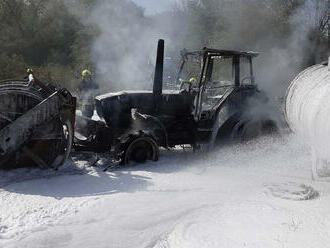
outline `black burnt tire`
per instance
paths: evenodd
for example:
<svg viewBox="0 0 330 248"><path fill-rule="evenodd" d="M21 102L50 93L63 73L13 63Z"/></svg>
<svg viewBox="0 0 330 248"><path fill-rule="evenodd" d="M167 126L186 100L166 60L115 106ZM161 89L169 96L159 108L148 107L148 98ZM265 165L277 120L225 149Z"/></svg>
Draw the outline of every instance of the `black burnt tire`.
<svg viewBox="0 0 330 248"><path fill-rule="evenodd" d="M148 160L157 161L158 159L159 154L159 150L158 146L154 140L152 138L148 137L138 137L131 140L124 153L122 164L129 164L130 162L143 163L147 161Z"/></svg>
<svg viewBox="0 0 330 248"><path fill-rule="evenodd" d="M248 122L241 123L237 123L237 125L234 129L232 134L232 138L235 140L242 142L247 141L253 139L257 137L261 134L262 125L261 122L257 122L247 121Z"/></svg>
<svg viewBox="0 0 330 248"><path fill-rule="evenodd" d="M278 133L278 129L275 122L274 122L270 120L259 120L255 121L248 121L240 123L240 122L235 126L233 130L232 137L235 140L245 142L243 141L248 141L254 139L263 135L265 135L273 133Z"/></svg>

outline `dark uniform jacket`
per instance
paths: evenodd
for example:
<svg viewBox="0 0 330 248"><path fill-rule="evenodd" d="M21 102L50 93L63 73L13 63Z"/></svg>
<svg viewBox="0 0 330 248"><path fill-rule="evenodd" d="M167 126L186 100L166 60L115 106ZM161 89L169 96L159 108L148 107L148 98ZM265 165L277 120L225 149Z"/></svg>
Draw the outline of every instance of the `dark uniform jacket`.
<svg viewBox="0 0 330 248"><path fill-rule="evenodd" d="M99 87L98 84L91 80L89 81L82 80L78 86L79 94L79 98L80 104L84 105L85 104L93 104L94 101L94 97L99 93L98 91Z"/></svg>
<svg viewBox="0 0 330 248"><path fill-rule="evenodd" d="M94 108L94 97L99 93L98 91L99 87L98 84L91 80L82 80L78 86L79 94L79 105L83 115L88 117L92 117L93 116Z"/></svg>
<svg viewBox="0 0 330 248"><path fill-rule="evenodd" d="M99 89L99 88L98 84L91 80L88 81L82 80L78 86L79 91L81 92L95 90Z"/></svg>

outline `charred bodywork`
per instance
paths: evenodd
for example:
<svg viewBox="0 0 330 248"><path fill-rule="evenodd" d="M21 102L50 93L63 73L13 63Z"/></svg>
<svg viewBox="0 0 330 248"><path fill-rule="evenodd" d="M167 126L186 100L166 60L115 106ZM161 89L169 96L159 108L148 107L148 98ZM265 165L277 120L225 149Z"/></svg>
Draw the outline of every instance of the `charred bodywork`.
<svg viewBox="0 0 330 248"><path fill-rule="evenodd" d="M110 153L113 159L127 165L131 161L141 162L158 159L159 147L166 148L189 144L195 149L211 146L217 142L237 137L242 138L253 136L267 126L274 126L274 119L266 104L268 98L256 87L253 71L252 60L258 54L251 52L220 50L205 48L198 51L181 51L182 62L172 89L163 89L164 40L160 40L158 46L153 91L126 91L101 95L94 98L99 120L89 118L75 114L76 100L66 89L59 89L35 79L30 72L28 80L11 80L0 82L0 168L13 168L19 166L37 165L42 168L56 168L63 164L69 155L73 143L76 151L92 151L98 153Z"/></svg>
<svg viewBox="0 0 330 248"><path fill-rule="evenodd" d="M68 157L70 152L73 139L73 130L75 118L75 99L66 89L57 89L53 86L44 84L33 77L33 73L29 73L29 80L9 80L0 82L0 168L14 168L24 166L32 166L36 165L42 168L56 168L63 164Z"/></svg>
<svg viewBox="0 0 330 248"><path fill-rule="evenodd" d="M267 99L264 94L259 91L255 83L253 72L252 60L258 53L210 49L206 48L192 52L184 50L181 53L182 60L176 81L177 89L163 90L163 73L164 41L160 40L158 44L158 48L153 91L126 91L101 95L96 97L96 109L101 120L95 121L80 116L77 127L78 132L84 133L84 139L76 139L75 146L77 150L92 150L100 152L111 151L117 159L125 163L131 160L141 162L147 159L156 160L158 155L158 147L171 147L183 144L189 144L196 148L203 144L213 145L217 140L236 136L245 137L263 128L266 124L269 125L272 121L267 111L256 111L256 106L264 106Z"/></svg>

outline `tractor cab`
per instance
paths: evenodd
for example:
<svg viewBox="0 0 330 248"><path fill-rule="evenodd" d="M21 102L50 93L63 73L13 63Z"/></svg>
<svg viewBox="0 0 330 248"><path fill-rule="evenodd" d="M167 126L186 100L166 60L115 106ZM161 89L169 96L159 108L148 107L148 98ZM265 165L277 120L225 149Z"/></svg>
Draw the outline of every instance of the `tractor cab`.
<svg viewBox="0 0 330 248"><path fill-rule="evenodd" d="M255 84L253 69L252 58L257 56L259 54L252 52L244 52L204 48L199 51L189 51L185 50L181 51L182 60L176 80L177 85L179 85L182 92L196 95L194 103L194 120L199 121L205 119L211 118L213 113L217 110L222 103L234 92L246 90L251 91L255 91L257 88Z"/></svg>

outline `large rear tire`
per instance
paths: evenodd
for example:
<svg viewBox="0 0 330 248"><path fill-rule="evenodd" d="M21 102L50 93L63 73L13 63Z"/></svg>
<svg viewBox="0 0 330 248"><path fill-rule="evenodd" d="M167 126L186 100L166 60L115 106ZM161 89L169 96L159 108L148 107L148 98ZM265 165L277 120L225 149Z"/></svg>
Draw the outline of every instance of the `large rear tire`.
<svg viewBox="0 0 330 248"><path fill-rule="evenodd" d="M243 122L238 122L234 128L233 129L232 135L232 139L235 140L242 142L251 140L261 136L273 133L277 133L278 129L275 122L271 120L251 120Z"/></svg>

